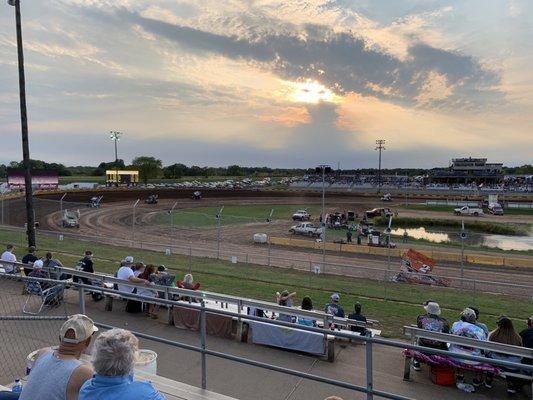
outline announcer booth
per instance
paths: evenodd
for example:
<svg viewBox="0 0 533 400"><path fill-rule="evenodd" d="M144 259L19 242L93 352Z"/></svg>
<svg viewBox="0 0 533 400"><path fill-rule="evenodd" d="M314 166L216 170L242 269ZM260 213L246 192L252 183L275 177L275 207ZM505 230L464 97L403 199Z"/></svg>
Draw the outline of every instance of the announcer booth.
<svg viewBox="0 0 533 400"><path fill-rule="evenodd" d="M59 184L59 179L57 171L35 171L31 171L31 177L32 187L38 190L57 189ZM25 190L25 177L24 170L16 169L8 169L7 174L8 187L12 190Z"/></svg>
<svg viewBox="0 0 533 400"><path fill-rule="evenodd" d="M106 170L106 186L117 186L119 185L124 186L136 186L139 182L139 171L135 170Z"/></svg>

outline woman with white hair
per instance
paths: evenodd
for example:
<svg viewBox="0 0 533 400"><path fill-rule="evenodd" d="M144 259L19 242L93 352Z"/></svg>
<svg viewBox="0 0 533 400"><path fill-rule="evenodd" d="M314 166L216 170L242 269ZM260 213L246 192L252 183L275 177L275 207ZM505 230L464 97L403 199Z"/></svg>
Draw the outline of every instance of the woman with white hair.
<svg viewBox="0 0 533 400"><path fill-rule="evenodd" d="M101 334L95 341L92 361L95 372L94 377L85 383L80 390L78 400L113 400L117 399L126 400L165 400L164 396L154 388L149 381L134 381L133 371L138 352L138 339L129 331L121 329L112 329Z"/></svg>

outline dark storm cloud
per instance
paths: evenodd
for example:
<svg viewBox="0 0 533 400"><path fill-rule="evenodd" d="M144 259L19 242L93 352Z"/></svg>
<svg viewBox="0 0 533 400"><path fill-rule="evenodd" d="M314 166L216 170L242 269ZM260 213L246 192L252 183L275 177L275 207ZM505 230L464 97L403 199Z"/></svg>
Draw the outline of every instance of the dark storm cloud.
<svg viewBox="0 0 533 400"><path fill-rule="evenodd" d="M337 32L320 25L306 25L301 32L291 34L281 33L251 34L250 38L222 35L142 17L122 9L117 16L139 25L149 32L198 53L215 53L229 58L249 61L274 72L285 79L317 79L339 93L353 91L363 94L371 94L402 102L413 103L425 84L430 72L436 72L445 76L449 84L457 86L455 94L446 100L451 104L479 105L495 98L500 98L500 94L492 89L500 80L499 74L486 69L473 57L456 52L435 48L425 44L413 44L405 61L377 49L369 47L363 39L352 33ZM372 88L374 84L386 89L387 95Z"/></svg>

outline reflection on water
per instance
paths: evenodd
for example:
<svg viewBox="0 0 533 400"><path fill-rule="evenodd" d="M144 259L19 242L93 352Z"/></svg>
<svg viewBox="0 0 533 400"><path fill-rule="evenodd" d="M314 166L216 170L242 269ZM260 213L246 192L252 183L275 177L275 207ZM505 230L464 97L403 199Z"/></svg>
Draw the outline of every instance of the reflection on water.
<svg viewBox="0 0 533 400"><path fill-rule="evenodd" d="M409 237L416 239L422 239L427 240L431 242L437 243L450 242L449 234L445 233L428 232L423 226L419 228L395 229L391 230L391 235L399 235L403 236L406 230Z"/></svg>
<svg viewBox="0 0 533 400"><path fill-rule="evenodd" d="M498 248L504 250L517 250L524 251L533 250L533 236L514 236L500 235L482 234L469 232L465 243L468 245L479 246L485 246L493 248ZM391 231L391 235L402 236L406 230L408 237L415 239L423 239L435 243L460 242L458 232L453 232L449 233L443 232L432 232L428 231L423 227L418 228L396 229Z"/></svg>

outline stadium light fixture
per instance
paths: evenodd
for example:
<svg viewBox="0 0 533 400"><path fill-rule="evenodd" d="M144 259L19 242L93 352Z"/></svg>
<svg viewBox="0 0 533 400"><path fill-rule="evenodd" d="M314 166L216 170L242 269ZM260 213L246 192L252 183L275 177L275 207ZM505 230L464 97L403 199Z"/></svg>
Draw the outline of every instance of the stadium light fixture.
<svg viewBox="0 0 533 400"><path fill-rule="evenodd" d="M115 183L117 188L119 184L118 159L118 151L117 142L120 141L120 137L121 137L123 133L122 132L114 131L110 131L110 139L114 141L115 157L115 161L116 181Z"/></svg>

